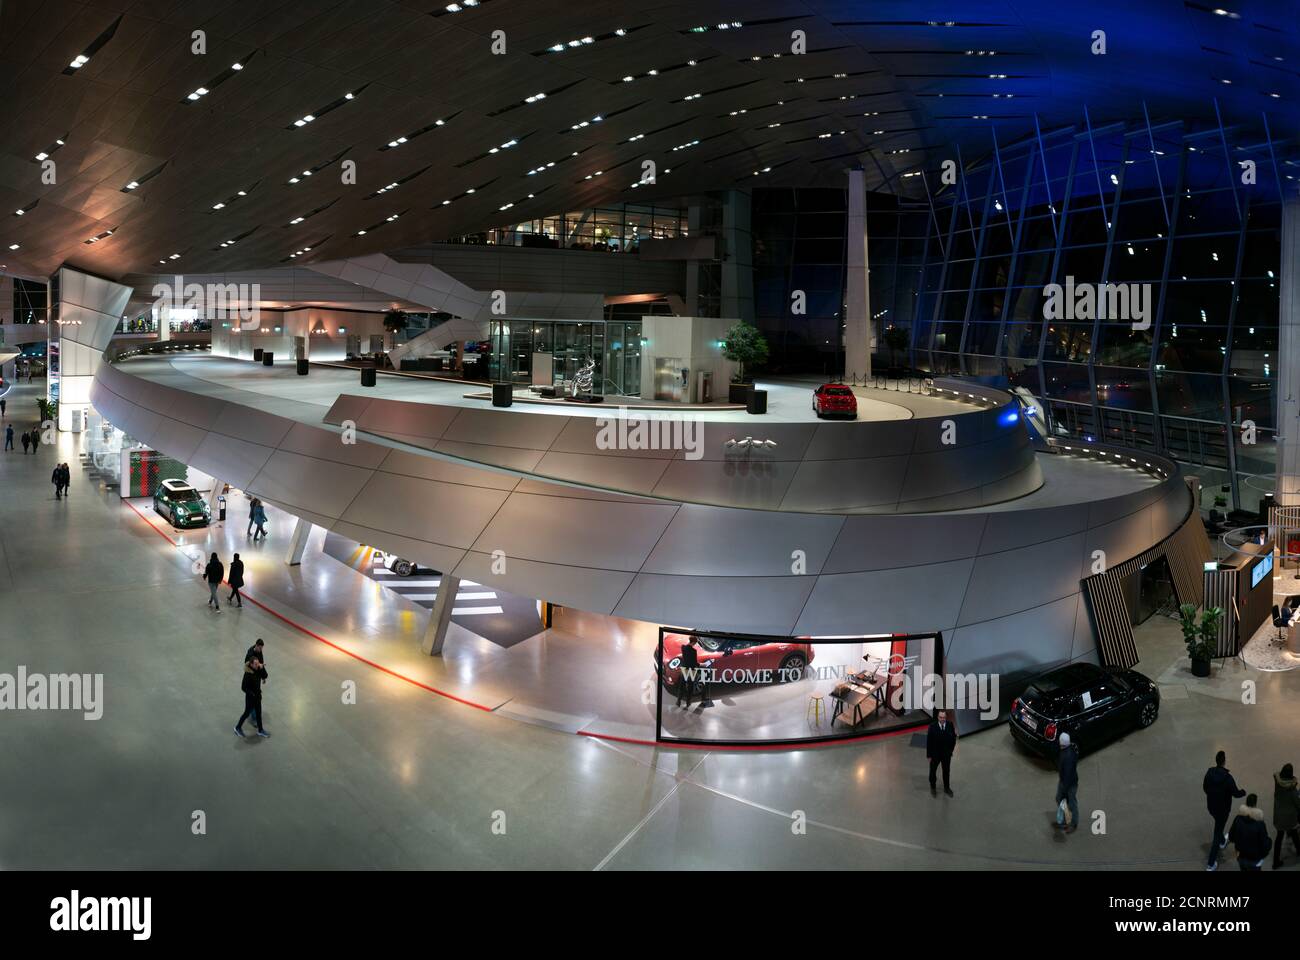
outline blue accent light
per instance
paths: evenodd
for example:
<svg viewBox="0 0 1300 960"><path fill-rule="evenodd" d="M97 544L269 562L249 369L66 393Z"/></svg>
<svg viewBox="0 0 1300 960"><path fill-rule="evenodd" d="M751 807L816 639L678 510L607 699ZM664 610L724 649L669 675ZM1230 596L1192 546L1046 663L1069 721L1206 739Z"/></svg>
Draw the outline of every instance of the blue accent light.
<svg viewBox="0 0 1300 960"><path fill-rule="evenodd" d="M999 419L1003 425L1010 425L1015 423L1019 420L1019 416L1018 412L1014 410L1010 410L1002 415Z"/></svg>

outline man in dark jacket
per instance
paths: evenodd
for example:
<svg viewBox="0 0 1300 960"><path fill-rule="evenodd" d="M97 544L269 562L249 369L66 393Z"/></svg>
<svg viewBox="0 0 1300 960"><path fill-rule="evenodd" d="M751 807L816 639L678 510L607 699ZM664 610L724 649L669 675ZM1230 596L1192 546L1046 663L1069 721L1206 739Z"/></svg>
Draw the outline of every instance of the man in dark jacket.
<svg viewBox="0 0 1300 960"><path fill-rule="evenodd" d="M1273 850L1273 869L1280 869L1282 862L1282 850L1285 837L1289 835L1294 849L1300 854L1300 792L1292 764L1286 763L1279 772L1274 774L1275 785L1273 823L1277 832Z"/></svg>
<svg viewBox="0 0 1300 960"><path fill-rule="evenodd" d="M1264 820L1264 813L1258 806L1258 800L1256 794L1250 794L1243 805L1238 809L1238 815L1233 822L1229 835L1230 841L1236 846L1240 869L1244 871L1259 871L1270 850L1271 843Z"/></svg>
<svg viewBox="0 0 1300 960"><path fill-rule="evenodd" d="M932 796L937 796L936 772L941 765L942 769L945 796L953 797L953 793L950 787L950 767L957 740L957 735L948 711L940 709L935 720L929 725L926 738L926 749L929 762L929 782Z"/></svg>
<svg viewBox="0 0 1300 960"><path fill-rule="evenodd" d="M62 500L62 474L61 465L56 465L52 473L51 481L55 487L56 491L56 500Z"/></svg>
<svg viewBox="0 0 1300 960"><path fill-rule="evenodd" d="M1072 833L1077 829L1079 818L1077 798L1078 775L1077 771L1078 755L1077 745L1073 744L1068 733L1060 733L1057 759L1058 773L1058 784L1055 796L1057 807L1057 825L1065 828L1067 833ZM1069 811L1070 823L1066 826L1060 808L1063 799Z"/></svg>
<svg viewBox="0 0 1300 960"><path fill-rule="evenodd" d="M224 566L220 561L215 551L211 556L204 570L204 577L209 587L210 593L208 605L220 613L218 590L224 578Z"/></svg>
<svg viewBox="0 0 1300 960"><path fill-rule="evenodd" d="M241 589L244 584L244 565L239 554L234 553L228 576L228 582L231 588L231 592L228 598L228 602L237 602L237 606L242 608L242 598Z"/></svg>
<svg viewBox="0 0 1300 960"><path fill-rule="evenodd" d="M678 685L677 706L682 706L684 697L686 709L690 707L693 694L697 685L696 673L698 666L698 653L695 647L696 638L692 636L683 647L679 655L679 678Z"/></svg>
<svg viewBox="0 0 1300 960"><path fill-rule="evenodd" d="M252 646L250 646L246 652L245 663L249 663L256 658L265 668L266 661L264 655L264 639L258 638Z"/></svg>
<svg viewBox="0 0 1300 960"><path fill-rule="evenodd" d="M67 497L69 493L71 473L69 465L66 462L60 465L60 477L63 496Z"/></svg>
<svg viewBox="0 0 1300 960"><path fill-rule="evenodd" d="M1226 766L1226 753L1221 750L1215 756L1215 766L1207 771L1203 780L1203 789L1207 798L1207 810L1214 819L1214 831L1208 857L1206 869L1210 871L1216 870L1220 850L1227 845L1229 839L1225 829L1232 807L1232 799L1245 796L1245 791L1239 788Z"/></svg>
<svg viewBox="0 0 1300 960"><path fill-rule="evenodd" d="M245 710L234 727L234 733L243 738L242 723L252 714L259 737L269 737L262 724L261 693L261 682L267 679L267 673L261 661L254 657L245 662L241 689L245 696Z"/></svg>

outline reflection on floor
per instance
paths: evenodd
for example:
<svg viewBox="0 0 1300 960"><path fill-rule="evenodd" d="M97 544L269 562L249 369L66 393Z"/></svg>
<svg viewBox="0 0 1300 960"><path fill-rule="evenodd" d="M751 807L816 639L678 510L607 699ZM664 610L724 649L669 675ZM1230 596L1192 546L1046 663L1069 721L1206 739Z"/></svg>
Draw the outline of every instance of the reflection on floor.
<svg viewBox="0 0 1300 960"><path fill-rule="evenodd" d="M452 614L453 622L501 647L509 648L538 633L542 628L536 601L463 580L460 584ZM327 531L323 546L325 554L359 571L405 599L431 610L434 605L440 583L440 572L416 565L410 575L402 576L385 565L383 552Z"/></svg>

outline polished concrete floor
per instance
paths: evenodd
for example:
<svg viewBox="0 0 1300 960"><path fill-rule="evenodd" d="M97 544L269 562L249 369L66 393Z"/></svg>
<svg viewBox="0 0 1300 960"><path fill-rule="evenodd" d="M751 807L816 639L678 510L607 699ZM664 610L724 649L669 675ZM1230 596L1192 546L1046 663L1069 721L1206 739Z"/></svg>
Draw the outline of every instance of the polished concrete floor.
<svg viewBox="0 0 1300 960"><path fill-rule="evenodd" d="M0 452L0 671L104 673L105 715L95 722L73 713L0 711L0 868L78 867L281 868L881 868L940 869L1200 867L1209 838L1199 781L1216 748L1225 748L1240 783L1265 794L1270 772L1292 757L1300 673L1258 674L1233 661L1207 681L1194 680L1179 657L1177 625L1162 620L1138 631L1144 671L1161 681L1166 694L1159 722L1082 760L1080 797L1084 811L1105 813L1105 835L1052 831L1054 772L1016 748L1001 728L963 739L954 766L955 799L929 796L923 749L909 736L795 752L671 751L578 736L443 698L357 657L382 643L414 645L424 624L412 610L405 635L384 626L390 594L372 584L373 599L343 609L329 598L327 559L312 553L267 605L213 614L188 557L109 491L93 488L77 464L75 438L65 435L35 456ZM267 740L240 741L230 729L243 704L238 685L243 651L259 635L268 643ZM289 531L273 527L271 541L251 550L250 592L257 596L259 569L278 562ZM73 463L72 496L56 502L48 477L58 459ZM38 383L9 396L9 414L24 428ZM360 646L351 656L322 641L346 634ZM1241 681L1257 683L1256 703L1242 705ZM796 811L807 816L806 834L791 829ZM418 651L392 670L415 671ZM196 810L204 813L206 833L192 830ZM356 683L356 704L343 702L347 683ZM323 639L309 636L279 617L299 622Z"/></svg>
<svg viewBox="0 0 1300 960"><path fill-rule="evenodd" d="M308 376L300 377L287 361L269 368L250 361L217 356L182 354L134 357L120 362L123 369L133 375L202 395L213 396L317 425L340 394L363 394L368 397L491 410L480 385L446 380L380 375L374 388L360 388L358 371L314 364ZM968 412L975 408L967 402L935 396L922 396L895 391L858 388L859 420L896 420ZM818 422L811 406L812 384L790 381L756 383L768 392L767 422ZM744 409L705 409L690 407L676 410L636 410L635 416L646 419L698 419L722 422L756 422ZM533 415L608 417L614 404L524 404L511 410Z"/></svg>

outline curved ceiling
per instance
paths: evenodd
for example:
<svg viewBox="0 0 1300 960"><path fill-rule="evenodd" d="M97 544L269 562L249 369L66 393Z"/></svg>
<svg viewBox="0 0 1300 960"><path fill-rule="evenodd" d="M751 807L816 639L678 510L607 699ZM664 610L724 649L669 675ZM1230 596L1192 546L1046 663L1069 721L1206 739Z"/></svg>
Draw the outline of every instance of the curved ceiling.
<svg viewBox="0 0 1300 960"><path fill-rule="evenodd" d="M941 3L780 0L574 3L570 0L401 0L180 0L176 2L8 0L0 12L0 270L41 277L65 261L111 277L132 271L212 272L274 265L305 249L298 259L348 258L585 207L739 186L843 184L844 169L861 163L873 188L924 195L922 179L903 176L963 150L967 160L1043 129L1075 124L1086 104L1094 124L1142 118L1144 101L1153 119L1215 122L1216 99L1225 123L1259 127L1265 110L1275 137L1291 135L1300 91L1295 2L1220 8L1171 0L1064 5L998 0ZM55 161L55 183L43 183L40 153ZM638 185L645 159L656 162L656 182ZM1092 53L1094 30L1106 31L1106 55ZM795 30L806 33L807 53L790 53ZM341 182L346 160L356 162L356 184ZM493 31L504 31L505 53L492 53ZM191 52L197 30L205 32L206 54Z"/></svg>

